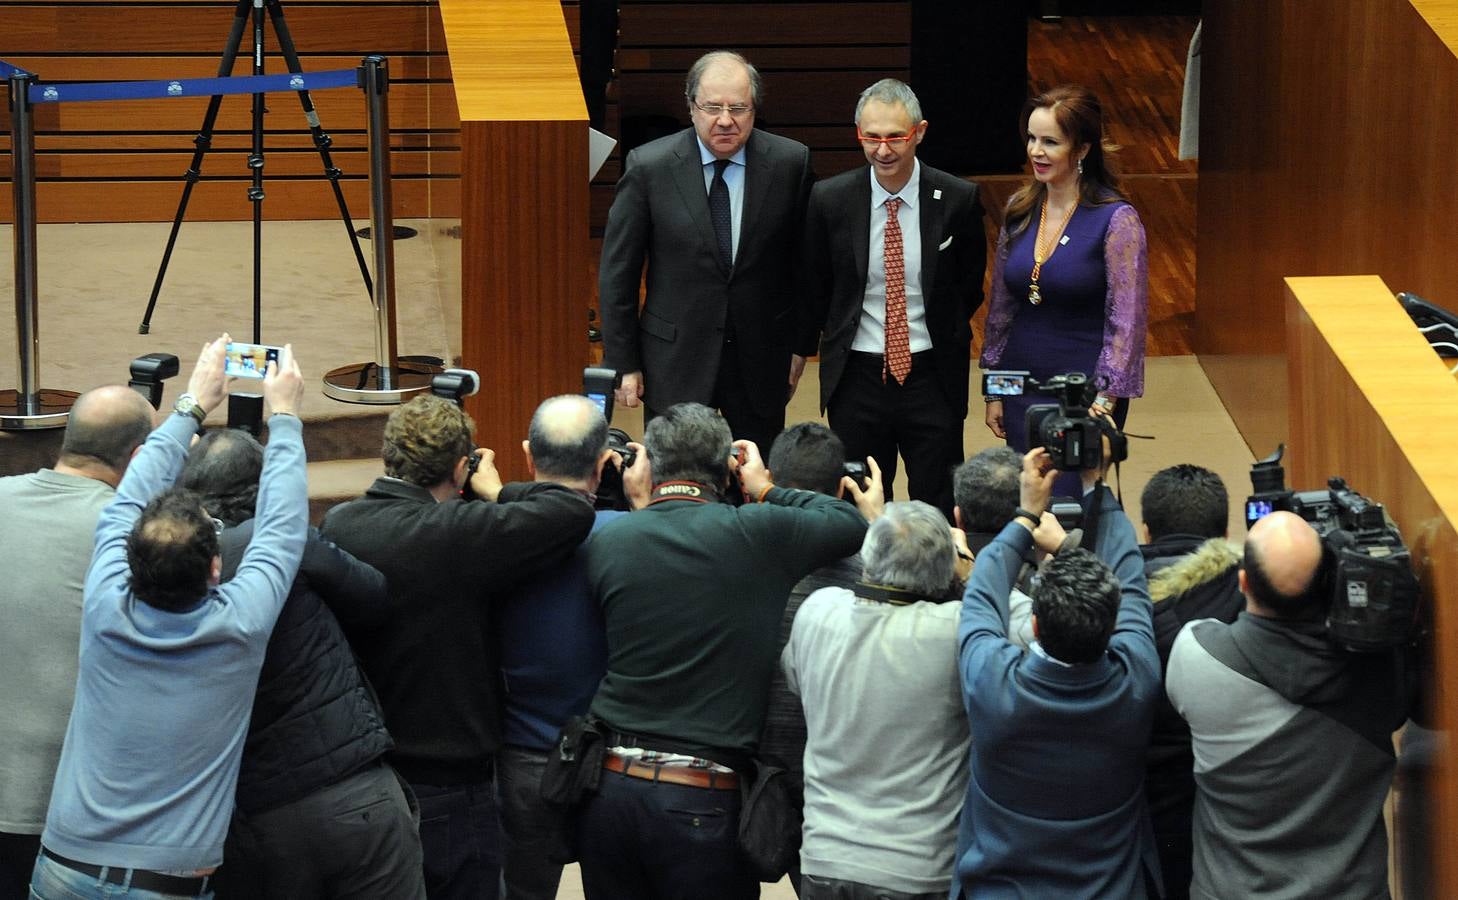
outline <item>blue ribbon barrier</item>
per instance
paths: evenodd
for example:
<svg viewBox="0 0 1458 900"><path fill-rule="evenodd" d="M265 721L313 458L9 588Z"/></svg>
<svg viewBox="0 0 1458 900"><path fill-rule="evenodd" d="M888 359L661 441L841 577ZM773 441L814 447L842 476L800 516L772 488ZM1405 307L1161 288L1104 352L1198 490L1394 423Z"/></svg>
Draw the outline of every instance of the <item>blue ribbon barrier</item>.
<svg viewBox="0 0 1458 900"><path fill-rule="evenodd" d="M357 87L359 83L357 69L333 70L335 71L195 79L104 83L37 84L30 87L29 96L32 103L152 99L328 89L343 87Z"/></svg>

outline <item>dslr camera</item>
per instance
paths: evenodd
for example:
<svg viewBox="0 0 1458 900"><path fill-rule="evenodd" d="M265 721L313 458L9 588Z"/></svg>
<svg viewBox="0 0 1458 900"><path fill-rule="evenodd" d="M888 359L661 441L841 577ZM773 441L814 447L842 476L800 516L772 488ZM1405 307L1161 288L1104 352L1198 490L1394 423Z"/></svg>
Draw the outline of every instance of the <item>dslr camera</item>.
<svg viewBox="0 0 1458 900"><path fill-rule="evenodd" d="M630 468L636 460L636 451L627 446L631 438L624 430L612 426L614 392L618 382L616 370L600 367L586 367L583 372L583 395L596 404L609 425L607 440L607 447L621 458L621 469L610 465L604 468L597 491L597 509L628 510L628 503L623 488L621 471Z"/></svg>
<svg viewBox="0 0 1458 900"><path fill-rule="evenodd" d="M1318 588L1329 592L1326 626L1330 637L1353 652L1370 652L1410 644L1415 634L1420 604L1420 588L1400 532L1387 517L1383 506L1350 489L1342 477L1330 477L1327 490L1294 492L1287 489L1281 460L1285 449L1282 443L1273 454L1253 464L1251 474L1253 492L1246 502L1247 526L1277 509L1295 513L1312 525L1322 540L1326 558L1323 565L1326 584Z"/></svg>
<svg viewBox="0 0 1458 900"><path fill-rule="evenodd" d="M1034 404L1027 409L1025 424L1028 448L1043 446L1051 457L1055 468L1066 472L1100 468L1103 462L1102 438L1108 436L1111 447L1111 464L1127 460L1127 438L1114 427L1112 421L1089 416L1088 409L1097 392L1084 373L1070 372L1039 382L1026 371L988 371L983 374L983 394L989 398L1021 396L1030 391L1050 395L1057 402Z"/></svg>

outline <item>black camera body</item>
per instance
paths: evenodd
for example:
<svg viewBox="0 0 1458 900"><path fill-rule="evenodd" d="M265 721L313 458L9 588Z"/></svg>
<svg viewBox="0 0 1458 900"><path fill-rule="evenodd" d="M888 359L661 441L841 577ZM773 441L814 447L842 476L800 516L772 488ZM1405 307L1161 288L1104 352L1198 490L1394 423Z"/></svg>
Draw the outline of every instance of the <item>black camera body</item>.
<svg viewBox="0 0 1458 900"><path fill-rule="evenodd" d="M1283 444L1270 456L1252 464L1252 494L1247 500L1247 525L1276 510L1290 511L1311 524L1321 538L1328 557L1326 579L1330 594L1326 624L1329 635L1341 645L1354 652L1372 652L1411 643L1416 629L1421 599L1420 585L1411 567L1411 558L1398 529L1388 520L1383 506L1350 489L1342 477L1329 477L1327 490L1294 492L1284 488Z"/></svg>
<svg viewBox="0 0 1458 900"><path fill-rule="evenodd" d="M1056 403L1034 404L1027 409L1025 423L1028 448L1043 446L1052 459L1054 468L1063 471L1076 471L1099 468L1102 464L1102 437L1109 437L1112 451L1111 464L1127 460L1127 440L1110 422L1089 415L1088 409L1097 392L1084 373L1074 372L1058 375L1040 383L1025 371L990 371L983 374L983 389L985 397L1020 396L1030 390L1054 396Z"/></svg>

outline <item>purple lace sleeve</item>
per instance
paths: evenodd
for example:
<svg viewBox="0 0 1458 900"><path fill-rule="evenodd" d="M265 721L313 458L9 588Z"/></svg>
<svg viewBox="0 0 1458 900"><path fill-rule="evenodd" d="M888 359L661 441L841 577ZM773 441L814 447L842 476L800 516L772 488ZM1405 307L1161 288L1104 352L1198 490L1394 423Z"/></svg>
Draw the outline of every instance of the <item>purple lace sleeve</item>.
<svg viewBox="0 0 1458 900"><path fill-rule="evenodd" d="M1132 206L1125 205L1114 212L1109 225L1104 250L1107 288L1103 345L1095 370L1095 380L1102 390L1115 397L1142 397L1148 305L1148 265L1145 233L1140 218Z"/></svg>
<svg viewBox="0 0 1458 900"><path fill-rule="evenodd" d="M990 283L990 293L984 333L983 349L978 364L984 369L995 368L999 362L1006 346L1010 329L1016 310L1013 299L1005 286L1004 273L1009 253L1009 242L1006 228L1002 227L998 234Z"/></svg>

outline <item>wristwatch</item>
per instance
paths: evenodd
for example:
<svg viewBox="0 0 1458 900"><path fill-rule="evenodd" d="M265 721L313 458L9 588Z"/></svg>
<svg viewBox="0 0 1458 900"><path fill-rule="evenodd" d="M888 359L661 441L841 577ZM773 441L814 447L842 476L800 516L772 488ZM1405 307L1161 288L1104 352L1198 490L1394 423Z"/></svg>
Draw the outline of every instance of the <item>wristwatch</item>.
<svg viewBox="0 0 1458 900"><path fill-rule="evenodd" d="M190 393L183 393L177 399L174 405L174 411L179 414L191 415L200 426L204 422L207 413L201 406L195 396Z"/></svg>
<svg viewBox="0 0 1458 900"><path fill-rule="evenodd" d="M1041 516L1021 507L1015 509L1012 518L1015 520L1020 518L1028 521L1035 530L1041 524Z"/></svg>

